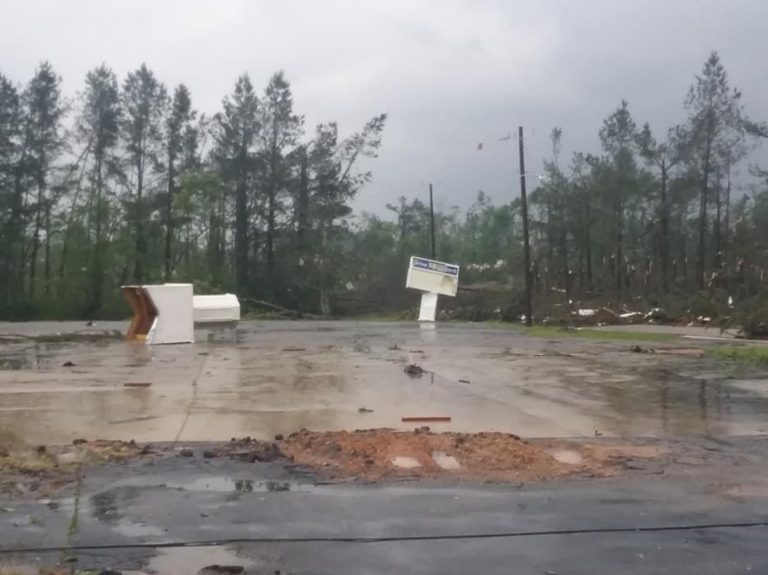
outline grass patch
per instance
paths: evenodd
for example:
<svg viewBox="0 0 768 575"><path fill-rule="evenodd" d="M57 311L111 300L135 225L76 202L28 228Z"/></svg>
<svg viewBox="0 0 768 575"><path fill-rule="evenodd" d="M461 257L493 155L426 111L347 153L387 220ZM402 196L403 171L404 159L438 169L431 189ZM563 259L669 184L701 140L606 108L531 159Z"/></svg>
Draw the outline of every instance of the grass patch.
<svg viewBox="0 0 768 575"><path fill-rule="evenodd" d="M587 328L567 329L563 329L557 326L534 326L525 329L525 333L532 336L552 338L561 337L571 337L588 339L630 341L659 342L659 343L675 341L680 337L675 334L648 332L650 331L612 330L593 329Z"/></svg>
<svg viewBox="0 0 768 575"><path fill-rule="evenodd" d="M768 345L725 345L714 347L707 350L709 354L718 359L748 363L768 365Z"/></svg>

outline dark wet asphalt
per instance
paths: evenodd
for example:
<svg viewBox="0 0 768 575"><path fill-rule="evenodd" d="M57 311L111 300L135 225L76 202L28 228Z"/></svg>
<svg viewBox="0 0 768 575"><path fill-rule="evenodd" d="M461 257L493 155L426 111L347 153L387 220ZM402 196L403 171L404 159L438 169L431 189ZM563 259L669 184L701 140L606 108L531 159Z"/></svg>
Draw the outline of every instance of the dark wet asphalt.
<svg viewBox="0 0 768 575"><path fill-rule="evenodd" d="M77 527L72 529L77 490L71 487L54 500L23 500L0 502L1 548L74 546L79 569L110 567L132 572L193 573L214 562L243 565L248 573L271 574L462 573L589 575L600 573L645 574L768 573L768 528L721 526L768 521L768 451L764 438L732 438L727 442L700 441L690 455L678 457L662 474L656 467L618 479L575 480L517 486L402 483L383 485L315 485L311 476L297 474L276 463L249 463L182 457L87 470L77 496ZM3 557L20 561L57 561L62 553L39 551ZM153 545L239 540L218 547L152 549ZM632 531L639 528L675 528L680 530ZM148 544L145 548L120 549L120 545ZM116 546L111 549L87 549L94 546ZM301 541L338 538L346 541Z"/></svg>

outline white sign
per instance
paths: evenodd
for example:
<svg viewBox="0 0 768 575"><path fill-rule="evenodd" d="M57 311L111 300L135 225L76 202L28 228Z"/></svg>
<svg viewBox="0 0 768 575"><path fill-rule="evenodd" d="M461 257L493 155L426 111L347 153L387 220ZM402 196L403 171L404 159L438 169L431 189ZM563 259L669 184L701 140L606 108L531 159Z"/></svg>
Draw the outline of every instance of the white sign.
<svg viewBox="0 0 768 575"><path fill-rule="evenodd" d="M459 266L419 257L411 257L406 282L406 287L436 294L454 297L458 291L459 271Z"/></svg>

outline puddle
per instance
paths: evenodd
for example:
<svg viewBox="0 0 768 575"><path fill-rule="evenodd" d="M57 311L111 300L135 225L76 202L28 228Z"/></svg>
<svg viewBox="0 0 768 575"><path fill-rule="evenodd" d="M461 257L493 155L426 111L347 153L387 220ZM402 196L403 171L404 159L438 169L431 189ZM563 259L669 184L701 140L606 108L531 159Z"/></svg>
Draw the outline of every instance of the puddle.
<svg viewBox="0 0 768 575"><path fill-rule="evenodd" d="M146 570L153 573L164 574L196 574L206 567L214 565L227 566L253 566L252 560L239 557L232 549L221 546L208 546L206 547L189 547L164 549L149 561Z"/></svg>
<svg viewBox="0 0 768 575"><path fill-rule="evenodd" d="M122 535L129 537L157 537L165 535L165 530L155 526L147 525L143 523L131 521L124 518L110 526L113 530Z"/></svg>
<svg viewBox="0 0 768 575"><path fill-rule="evenodd" d="M274 481L258 481L247 479L236 479L225 477L215 477L203 477L187 482L165 482L164 485L169 488L191 491L206 491L226 493L253 493L299 491L308 492L314 489L311 484L302 484L294 482Z"/></svg>
<svg viewBox="0 0 768 575"><path fill-rule="evenodd" d="M0 371L36 370L41 369L47 369L55 365L51 356L42 354L36 347L28 352L20 355L0 357Z"/></svg>
<svg viewBox="0 0 768 575"><path fill-rule="evenodd" d="M114 489L95 494L89 498L88 503L91 516L108 525L111 529L120 534L129 537L161 537L166 533L162 528L131 520L123 516L118 507L118 494ZM121 500L134 498L136 492L135 488L125 487L119 489L122 496ZM73 499L61 500L59 508L69 512L73 511Z"/></svg>
<svg viewBox="0 0 768 575"><path fill-rule="evenodd" d="M743 498L768 498L768 483L764 482L754 482L731 486L722 492L723 494L730 497Z"/></svg>
<svg viewBox="0 0 768 575"><path fill-rule="evenodd" d="M100 521L112 524L122 518L118 511L117 502L117 497L114 491L105 491L91 496L90 500L91 512L92 516Z"/></svg>
<svg viewBox="0 0 768 575"><path fill-rule="evenodd" d="M319 431L373 427L413 429L400 419L416 406L429 407L422 415L451 416L451 424L436 429L465 432L504 431L527 437L617 436L746 435L767 432L768 382L751 371L729 373L695 357L694 346L677 348L674 354L614 354L608 344L565 340L553 343L500 330L451 325L334 322L319 326L310 322L244 323L233 333L217 332L211 344L202 336L191 346L132 346L121 341L12 344L0 351L0 428L11 430L28 444L66 444L76 437L135 440L141 443L167 441L228 441L232 436L268 439L304 428ZM193 488L246 493L247 484L238 489L232 479L209 486L199 485ZM426 371L415 381L406 376L403 363L420 363ZM150 390L126 390L124 382L154 382ZM37 333L41 327L19 325L12 329ZM284 348L304 348L312 353L283 353ZM399 353L383 352L394 341L398 342ZM362 405L375 412L362 415L357 411ZM69 360L79 367L61 367ZM77 372L87 365L87 377ZM194 409L185 413L194 396ZM253 484L254 491L267 489Z"/></svg>

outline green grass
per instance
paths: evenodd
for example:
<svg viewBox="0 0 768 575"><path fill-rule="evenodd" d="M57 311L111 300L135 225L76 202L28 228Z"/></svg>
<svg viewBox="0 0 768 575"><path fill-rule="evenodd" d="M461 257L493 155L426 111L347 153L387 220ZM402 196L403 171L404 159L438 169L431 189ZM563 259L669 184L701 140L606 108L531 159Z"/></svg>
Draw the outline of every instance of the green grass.
<svg viewBox="0 0 768 575"><path fill-rule="evenodd" d="M552 338L559 337L571 337L588 339L609 340L655 342L669 342L678 340L679 336L675 334L661 333L657 333L645 331L601 330L586 328L564 330L557 326L534 326L525 330L526 333L531 336Z"/></svg>
<svg viewBox="0 0 768 575"><path fill-rule="evenodd" d="M723 360L737 361L739 362L761 364L768 364L768 345L726 345L709 348L708 353L714 357Z"/></svg>

